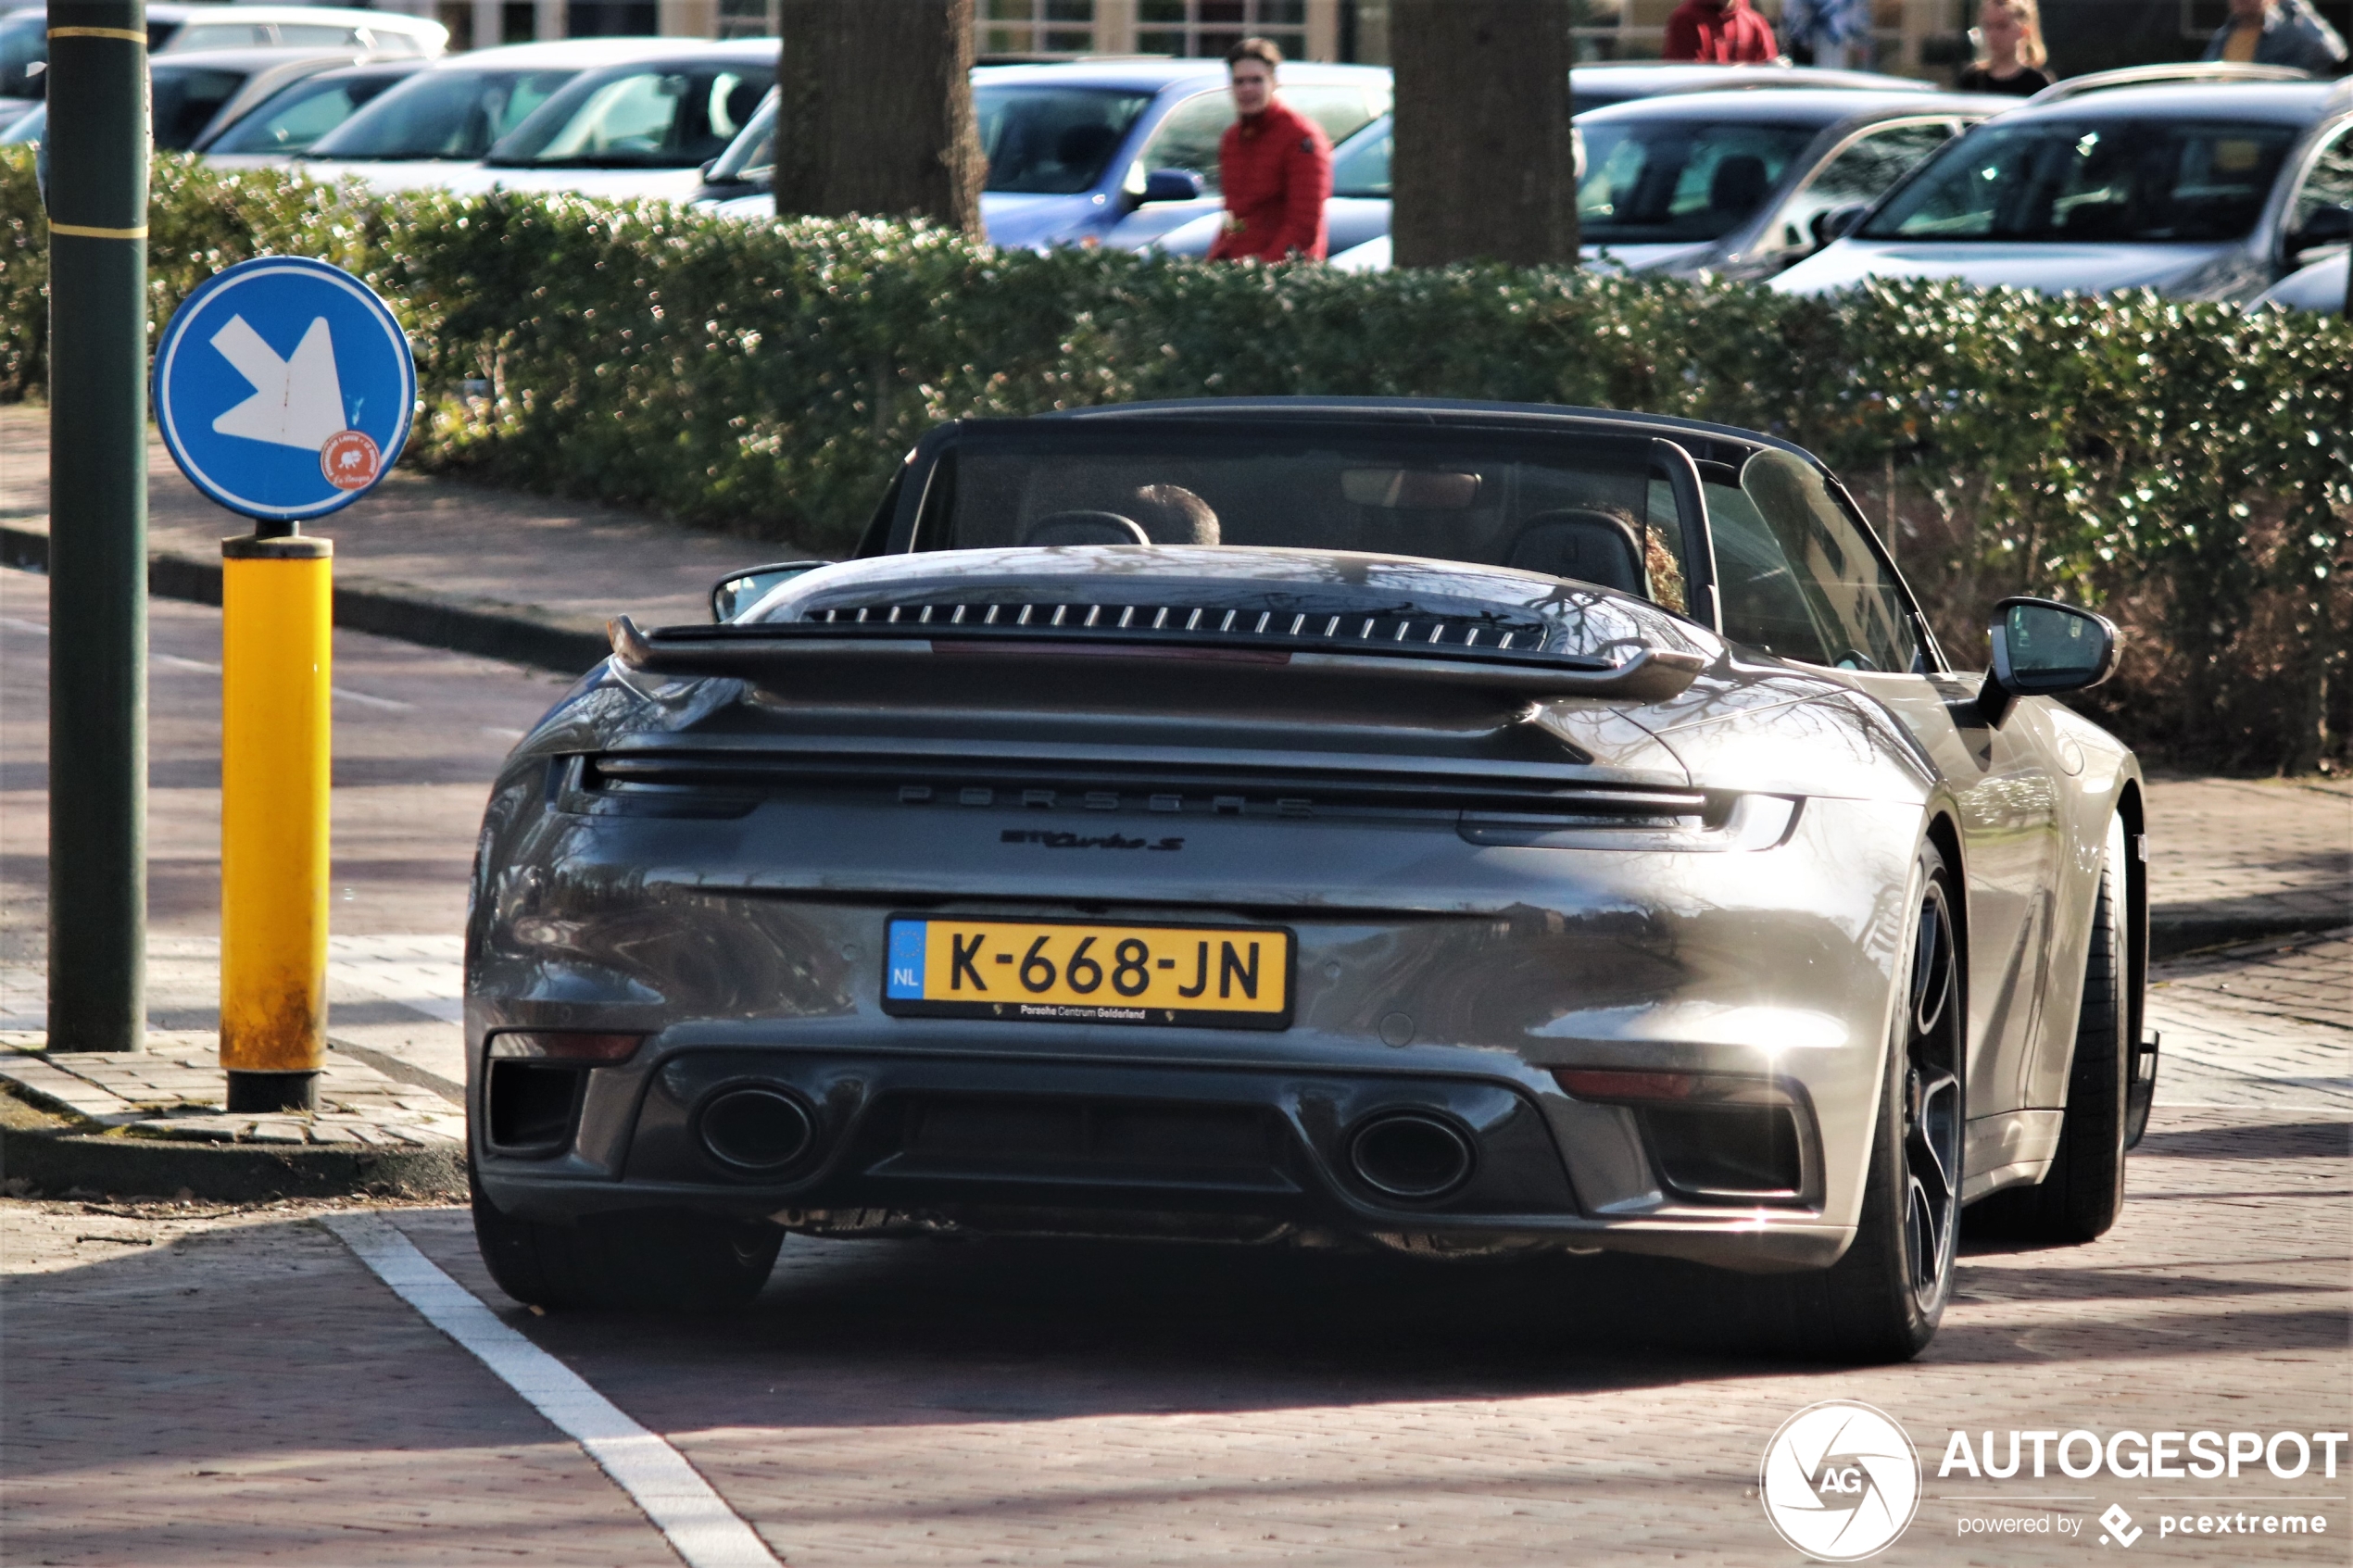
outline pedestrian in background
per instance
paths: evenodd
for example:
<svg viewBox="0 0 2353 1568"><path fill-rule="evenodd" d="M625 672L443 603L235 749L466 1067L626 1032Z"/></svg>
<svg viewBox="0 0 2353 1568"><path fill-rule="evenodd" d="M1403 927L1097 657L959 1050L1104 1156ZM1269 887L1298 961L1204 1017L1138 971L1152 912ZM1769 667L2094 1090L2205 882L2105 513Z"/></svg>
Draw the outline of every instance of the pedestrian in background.
<svg viewBox="0 0 2353 1568"><path fill-rule="evenodd" d="M1960 92L2030 96L2051 85L2052 78L2043 68L2047 64L2047 52L2042 37L2036 0L1986 0L1976 29L1972 30L1976 52L1972 64L1959 75L1956 85Z"/></svg>
<svg viewBox="0 0 2353 1568"><path fill-rule="evenodd" d="M1667 24L1664 56L1666 60L1707 63L1770 63L1779 57L1779 49L1771 25L1745 0L1683 0L1671 14Z"/></svg>
<svg viewBox="0 0 2353 1568"><path fill-rule="evenodd" d="M1809 64L1825 69L1868 69L1871 63L1871 0L1788 0L1782 8L1780 35L1782 44Z"/></svg>
<svg viewBox="0 0 2353 1568"><path fill-rule="evenodd" d="M2309 0L2229 0L2229 19L2214 33L2203 58L2212 60L2288 67L2324 75L2334 74L2345 64L2348 53L2343 38L2309 6Z"/></svg>
<svg viewBox="0 0 2353 1568"><path fill-rule="evenodd" d="M1330 142L1320 127L1279 100L1276 80L1282 54L1272 41L1252 37L1237 44L1226 56L1237 119L1222 135L1219 151L1220 178L1227 212L1223 230L1208 253L1211 260L1325 258L1327 247L1325 205L1332 187Z"/></svg>

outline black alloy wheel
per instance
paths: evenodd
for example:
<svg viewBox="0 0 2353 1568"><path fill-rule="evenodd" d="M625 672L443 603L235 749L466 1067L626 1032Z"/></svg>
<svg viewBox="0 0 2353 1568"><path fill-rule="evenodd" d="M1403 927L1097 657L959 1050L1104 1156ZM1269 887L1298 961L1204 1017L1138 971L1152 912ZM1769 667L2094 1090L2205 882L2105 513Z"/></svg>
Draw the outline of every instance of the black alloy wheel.
<svg viewBox="0 0 2353 1568"><path fill-rule="evenodd" d="M1917 917L1901 1108L1906 1181L1906 1261L1916 1304L1925 1315L1940 1312L1950 1285L1960 1209L1962 1123L1957 950L1949 901L1942 879L1929 879Z"/></svg>

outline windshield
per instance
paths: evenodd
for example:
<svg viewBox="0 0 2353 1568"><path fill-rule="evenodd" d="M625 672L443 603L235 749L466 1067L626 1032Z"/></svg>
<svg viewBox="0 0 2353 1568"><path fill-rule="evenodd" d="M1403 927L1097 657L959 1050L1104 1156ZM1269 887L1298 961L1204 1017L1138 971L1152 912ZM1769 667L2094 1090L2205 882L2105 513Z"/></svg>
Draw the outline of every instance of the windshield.
<svg viewBox="0 0 2353 1568"><path fill-rule="evenodd" d="M151 69L152 131L157 148L182 152L190 148L222 107L244 85L251 74L245 71L210 68L174 67L159 60Z"/></svg>
<svg viewBox="0 0 2353 1568"><path fill-rule="evenodd" d="M988 162L987 191L1012 194L1076 194L1093 189L1151 96L1151 93L1108 89L1025 86L982 88L974 94L979 137Z"/></svg>
<svg viewBox="0 0 2353 1568"><path fill-rule="evenodd" d="M1579 238L1585 245L1697 243L1719 239L1758 211L1791 163L1818 134L1818 126L1774 122L1687 121L1642 119L1581 125L1588 171L1578 191Z"/></svg>
<svg viewBox="0 0 2353 1568"><path fill-rule="evenodd" d="M1393 121L1385 119L1348 140L1335 150L1332 170L1332 194L1335 197L1388 198L1391 195L1390 167L1393 140Z"/></svg>
<svg viewBox="0 0 2353 1568"><path fill-rule="evenodd" d="M395 75L325 76L300 82L281 91L258 108L243 116L203 149L208 154L295 154L308 150L321 136L339 126L400 79Z"/></svg>
<svg viewBox="0 0 2353 1568"><path fill-rule="evenodd" d="M717 158L750 119L774 81L774 68L745 61L671 61L650 66L605 70L573 82L494 148L487 161L499 166L648 169L692 168Z"/></svg>
<svg viewBox="0 0 2353 1568"><path fill-rule="evenodd" d="M2104 119L1986 126L1948 148L1902 186L1858 232L1863 238L1952 241L2222 241L2243 237L2252 229L2296 130L2281 124Z"/></svg>
<svg viewBox="0 0 2353 1568"><path fill-rule="evenodd" d="M1142 431L1077 423L971 430L945 459L954 467L930 487L918 549L1121 543L1308 548L1420 557L1531 571L1620 589L1682 612L1687 549L1671 484L1644 438L1532 436L1503 432L1277 421L1166 420Z"/></svg>
<svg viewBox="0 0 2353 1568"><path fill-rule="evenodd" d="M707 184L765 183L774 179L774 134L776 113L772 96L705 175Z"/></svg>
<svg viewBox="0 0 2353 1568"><path fill-rule="evenodd" d="M42 97L46 55L45 13L33 12L13 15L0 21L0 96Z"/></svg>
<svg viewBox="0 0 2353 1568"><path fill-rule="evenodd" d="M349 120L312 144L311 157L339 159L481 159L497 139L511 130L580 73L574 69L559 69L537 70L429 70L386 92Z"/></svg>

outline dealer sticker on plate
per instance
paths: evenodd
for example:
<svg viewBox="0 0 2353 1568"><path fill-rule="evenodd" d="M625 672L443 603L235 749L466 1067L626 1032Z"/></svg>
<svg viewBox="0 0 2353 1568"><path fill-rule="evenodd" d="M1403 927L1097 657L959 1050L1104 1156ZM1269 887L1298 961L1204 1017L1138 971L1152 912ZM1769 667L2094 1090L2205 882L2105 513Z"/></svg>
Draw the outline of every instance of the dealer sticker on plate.
<svg viewBox="0 0 2353 1568"><path fill-rule="evenodd" d="M1015 1022L1070 1022L1280 1029L1290 1024L1294 943L1291 932L1280 927L1139 925L1071 921L1013 922L984 919L894 917L890 922L883 1002L886 1012L900 1015L988 1018Z"/></svg>

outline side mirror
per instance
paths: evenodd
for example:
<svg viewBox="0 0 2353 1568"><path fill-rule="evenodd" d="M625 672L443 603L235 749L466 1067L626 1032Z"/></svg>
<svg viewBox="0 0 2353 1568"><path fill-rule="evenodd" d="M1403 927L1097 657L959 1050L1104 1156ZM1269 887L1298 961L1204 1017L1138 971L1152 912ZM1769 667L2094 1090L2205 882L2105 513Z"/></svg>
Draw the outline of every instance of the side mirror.
<svg viewBox="0 0 2353 1568"><path fill-rule="evenodd" d="M2019 696L2050 695L2093 688L2112 675L2117 660L2117 633L2113 623L2090 611L2045 599L2019 596L1997 603L1990 632L1993 662L1977 703L1982 721L1998 729Z"/></svg>
<svg viewBox="0 0 2353 1568"><path fill-rule="evenodd" d="M2289 236L2286 246L2290 258L2297 258L2304 252L2353 240L2353 207L2338 205L2316 207L2307 215L2303 226Z"/></svg>
<svg viewBox="0 0 2353 1568"><path fill-rule="evenodd" d="M830 563L823 561L806 560L765 565L731 576L713 585L709 597L714 622L726 623L759 601L779 584Z"/></svg>
<svg viewBox="0 0 2353 1568"><path fill-rule="evenodd" d="M1137 198L1138 205L1189 202L1200 199L1203 194L1203 182L1201 175L1193 170L1171 168L1152 171L1147 176L1142 191Z"/></svg>
<svg viewBox="0 0 2353 1568"><path fill-rule="evenodd" d="M1818 212L1810 221L1809 228L1818 245L1826 245L1852 232L1869 209L1869 204L1857 203L1843 205Z"/></svg>

